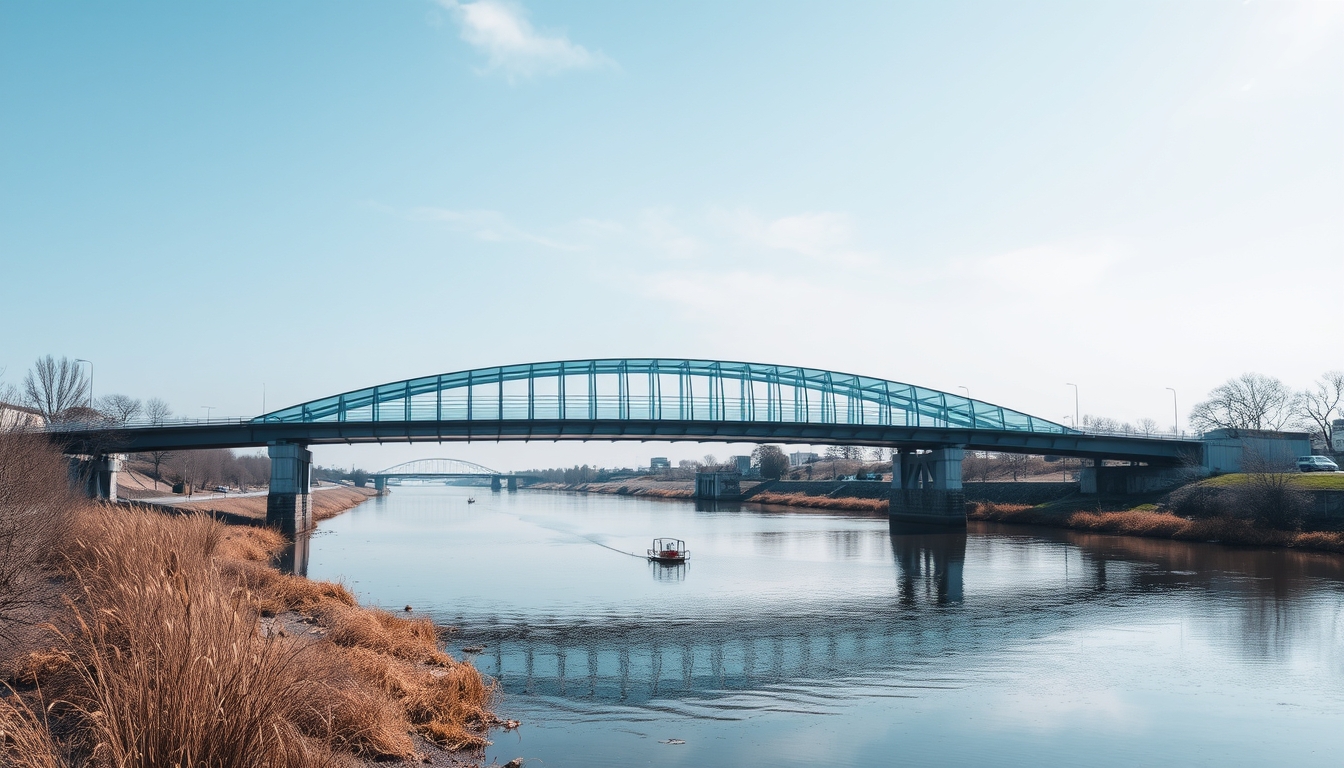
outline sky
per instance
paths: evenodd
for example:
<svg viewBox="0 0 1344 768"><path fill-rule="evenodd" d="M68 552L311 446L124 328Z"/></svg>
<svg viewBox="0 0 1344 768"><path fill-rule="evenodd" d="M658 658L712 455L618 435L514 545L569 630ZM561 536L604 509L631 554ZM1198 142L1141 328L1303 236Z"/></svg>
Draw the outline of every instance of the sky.
<svg viewBox="0 0 1344 768"><path fill-rule="evenodd" d="M1338 307L1344 292L1344 2L858 2L666 3L353 0L344 3L0 3L0 268L5 278L0 382L17 383L40 354L93 360L95 392L165 398L181 416L249 416L304 401L401 378L504 364L595 357L690 357L813 366L959 392L1056 421L1081 413L1171 424L1174 388L1180 419L1217 384L1249 370L1276 376L1297 389L1344 363ZM317 447L317 463L376 469L413 458L449 455L504 470L586 463L616 466L749 451L740 445L478 444Z"/></svg>

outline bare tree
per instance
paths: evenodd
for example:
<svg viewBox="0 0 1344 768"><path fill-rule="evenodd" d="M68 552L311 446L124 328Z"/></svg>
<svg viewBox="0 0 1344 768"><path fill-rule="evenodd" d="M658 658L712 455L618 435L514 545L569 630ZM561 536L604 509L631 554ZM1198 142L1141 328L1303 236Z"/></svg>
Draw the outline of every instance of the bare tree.
<svg viewBox="0 0 1344 768"><path fill-rule="evenodd" d="M163 423L172 416L172 411L167 402L159 398L155 397L147 400L144 405L144 416L152 425L158 425Z"/></svg>
<svg viewBox="0 0 1344 768"><path fill-rule="evenodd" d="M1256 373L1247 373L1232 379L1211 391L1209 399L1195 405L1190 412L1190 422L1197 430L1206 431L1223 428L1267 430L1279 430L1289 424L1295 413L1297 397L1280 379Z"/></svg>
<svg viewBox="0 0 1344 768"><path fill-rule="evenodd" d="M1005 468L1002 462L995 456L987 452L968 452L963 459L962 468L963 475L968 481L977 482L989 482L1001 476L1004 472Z"/></svg>
<svg viewBox="0 0 1344 768"><path fill-rule="evenodd" d="M123 426L139 417L143 411L143 406L140 400L126 395L118 394L112 394L97 399L97 410L105 415L115 423Z"/></svg>
<svg viewBox="0 0 1344 768"><path fill-rule="evenodd" d="M753 450L752 457L753 461L759 468L761 476L768 479L779 479L788 469L789 465L788 458L778 446L772 445L760 445Z"/></svg>
<svg viewBox="0 0 1344 768"><path fill-rule="evenodd" d="M143 457L153 465L153 477L155 481L157 490L157 483L162 481L161 467L167 462L171 455L169 451L154 451L143 454Z"/></svg>
<svg viewBox="0 0 1344 768"><path fill-rule="evenodd" d="M88 401L89 384L78 364L64 356L57 361L50 355L38 359L25 378L23 387L26 404L33 408L49 421L59 420L67 411L78 406L84 406Z"/></svg>
<svg viewBox="0 0 1344 768"><path fill-rule="evenodd" d="M1296 406L1297 416L1303 424L1322 436L1328 449L1333 445L1333 421L1338 418L1344 418L1344 370L1327 371L1313 386L1298 394Z"/></svg>
<svg viewBox="0 0 1344 768"><path fill-rule="evenodd" d="M1138 421L1136 427L1136 431L1143 436L1148 437L1156 434L1159 430L1159 426L1156 420L1151 418L1143 418Z"/></svg>
<svg viewBox="0 0 1344 768"><path fill-rule="evenodd" d="M1027 476L1033 471L1033 457L1025 454L1007 454L1002 456L1007 471L1011 476L1013 482L1018 482L1020 477Z"/></svg>

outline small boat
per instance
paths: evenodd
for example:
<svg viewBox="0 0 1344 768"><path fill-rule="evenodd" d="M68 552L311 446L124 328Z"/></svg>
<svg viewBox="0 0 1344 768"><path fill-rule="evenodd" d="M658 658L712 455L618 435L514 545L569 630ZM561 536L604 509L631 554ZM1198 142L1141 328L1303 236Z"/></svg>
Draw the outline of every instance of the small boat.
<svg viewBox="0 0 1344 768"><path fill-rule="evenodd" d="M468 504L472 504L476 503L476 501L474 497L469 497L467 501Z"/></svg>
<svg viewBox="0 0 1344 768"><path fill-rule="evenodd" d="M647 552L647 558L651 561L662 563L685 563L689 555L683 540L670 538L658 538L653 540L652 546Z"/></svg>

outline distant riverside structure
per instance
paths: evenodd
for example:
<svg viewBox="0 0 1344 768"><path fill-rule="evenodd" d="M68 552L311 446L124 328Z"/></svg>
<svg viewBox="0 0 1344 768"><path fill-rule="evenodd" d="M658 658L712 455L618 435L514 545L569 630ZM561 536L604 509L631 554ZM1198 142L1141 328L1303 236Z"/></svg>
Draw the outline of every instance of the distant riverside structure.
<svg viewBox="0 0 1344 768"><path fill-rule="evenodd" d="M752 470L750 455L738 455L730 457L738 473L742 475L750 475Z"/></svg>
<svg viewBox="0 0 1344 768"><path fill-rule="evenodd" d="M40 429L46 426L46 420L39 411L26 407L10 403L0 402L0 431L19 431L31 429Z"/></svg>
<svg viewBox="0 0 1344 768"><path fill-rule="evenodd" d="M815 462L820 459L819 455L813 452L794 452L789 455L789 463L791 467L796 467Z"/></svg>
<svg viewBox="0 0 1344 768"><path fill-rule="evenodd" d="M670 460L666 457L654 457L650 459L650 471L666 470L670 470L671 466Z"/></svg>

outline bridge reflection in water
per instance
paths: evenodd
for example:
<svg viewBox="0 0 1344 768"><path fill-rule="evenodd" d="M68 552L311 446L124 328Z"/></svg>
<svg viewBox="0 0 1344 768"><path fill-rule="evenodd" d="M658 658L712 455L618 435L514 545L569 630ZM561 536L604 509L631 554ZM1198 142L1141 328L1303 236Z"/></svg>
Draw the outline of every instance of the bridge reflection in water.
<svg viewBox="0 0 1344 768"><path fill-rule="evenodd" d="M823 692L829 687L880 687L880 696L918 696L920 691L975 686L978 672L947 663L948 657L1042 651L1042 639L1073 629L1079 611L1092 607L1119 610L1163 590L1250 590L1275 607L1260 607L1242 618L1242 632L1226 637L1229 649L1241 653L1259 647L1273 655L1274 640L1246 643L1247 635L1301 634L1312 627L1284 620L1304 583L1302 568L1336 580L1342 568L1306 559L1287 568L1294 573L1270 586L1261 578L1232 579L1200 562L1201 576L1170 569L1186 564L1191 551L1218 559L1219 549L1177 542L1127 541L1123 538L1061 532L1006 530L1039 548L1041 534L1056 537L1059 556L1073 563L1067 585L1037 583L1006 590L978 591L973 601L966 601L963 572L967 557L968 535L892 526L888 539L897 575L895 589L882 598L835 605L821 616L814 613L687 618L683 615L658 617L656 607L644 615L610 614L589 619L473 617L450 650L484 644L486 651L472 658L482 671L497 678L508 693L595 701L696 711L696 715L734 719L737 696L752 697L744 712L764 709L830 712L833 704ZM693 579L695 563L670 568L653 564L650 577L659 581ZM1264 563L1282 570L1283 563Z"/></svg>
<svg viewBox="0 0 1344 768"><path fill-rule="evenodd" d="M486 652L474 658L479 668L500 680L506 692L559 697L578 697L634 704L660 699L712 698L802 681L854 678L875 667L919 666L921 659L937 658L947 652L965 652L1002 636L1002 626L968 633L963 621L936 618L962 601L962 573L966 555L966 534L893 527L889 536L892 556L898 566L897 599L885 610L870 604L839 606L822 616L798 614L690 619L680 616L658 617L656 606L648 615L595 617L590 623L531 620L522 625L496 619L475 620L453 644L486 646ZM651 577L662 582L693 578L695 563L675 566L650 564ZM777 697L777 706L825 707L815 696L785 694Z"/></svg>

